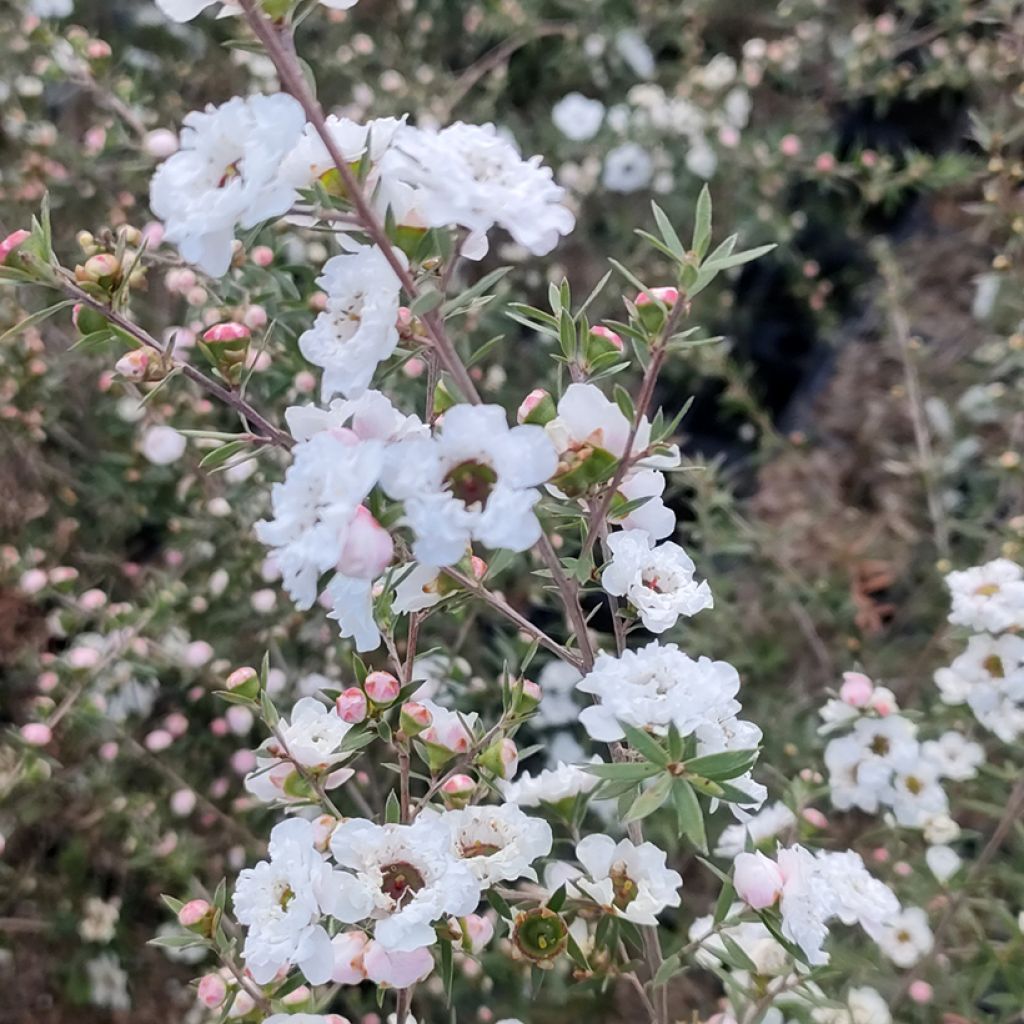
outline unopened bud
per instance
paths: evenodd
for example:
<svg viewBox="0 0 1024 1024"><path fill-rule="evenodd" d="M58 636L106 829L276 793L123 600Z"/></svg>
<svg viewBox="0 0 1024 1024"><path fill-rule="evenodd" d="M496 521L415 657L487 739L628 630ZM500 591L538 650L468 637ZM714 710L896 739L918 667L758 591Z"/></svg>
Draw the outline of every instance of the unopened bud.
<svg viewBox="0 0 1024 1024"><path fill-rule="evenodd" d="M532 424L543 425L555 418L557 411L552 397L546 390L538 388L533 390L524 398L517 411L517 423L522 424Z"/></svg>
<svg viewBox="0 0 1024 1024"><path fill-rule="evenodd" d="M447 779L441 787L441 792L445 805L450 809L459 809L468 805L476 789L476 784L473 778L465 774L456 774Z"/></svg>
<svg viewBox="0 0 1024 1024"><path fill-rule="evenodd" d="M8 236L0 243L0 265L7 265L9 257L30 237L30 232L21 228Z"/></svg>
<svg viewBox="0 0 1024 1024"><path fill-rule="evenodd" d="M227 997L227 987L223 978L218 974L207 974L200 979L198 987L198 998L203 1005L211 1009L215 1009L221 1006Z"/></svg>
<svg viewBox="0 0 1024 1024"><path fill-rule="evenodd" d="M259 678L256 670L250 667L240 667L232 672L226 679L226 688L242 697L253 699L259 694Z"/></svg>
<svg viewBox="0 0 1024 1024"><path fill-rule="evenodd" d="M178 921L182 926L191 930L198 929L200 930L211 914L213 909L210 903L202 899L195 899L184 904L178 912Z"/></svg>
<svg viewBox="0 0 1024 1024"><path fill-rule="evenodd" d="M478 757L478 764L489 771L495 776L502 779L510 779L515 773L518 763L518 752L514 742L506 737L495 741Z"/></svg>
<svg viewBox="0 0 1024 1024"><path fill-rule="evenodd" d="M364 687L366 694L374 704L385 706L392 704L397 698L401 688L399 681L392 674L382 671L375 671L368 674L364 682Z"/></svg>
<svg viewBox="0 0 1024 1024"><path fill-rule="evenodd" d="M598 325L591 328L591 335L596 338L605 343L612 348L621 352L624 347L623 340L619 334L604 325ZM638 298L638 305L641 305Z"/></svg>
<svg viewBox="0 0 1024 1024"><path fill-rule="evenodd" d="M489 918L476 914L472 914L457 921L461 932L461 940L463 948L474 955L479 955L490 942L494 935L494 926Z"/></svg>
<svg viewBox="0 0 1024 1024"><path fill-rule="evenodd" d="M368 707L366 694L357 687L350 687L341 693L336 700L336 708L338 716L341 720L349 724L358 724L366 719Z"/></svg>
<svg viewBox="0 0 1024 1024"><path fill-rule="evenodd" d="M248 342L251 336L249 328L240 323L230 321L217 324L206 330L203 335L203 340L209 344L223 344L243 341Z"/></svg>
<svg viewBox="0 0 1024 1024"><path fill-rule="evenodd" d="M665 320L664 308L671 310L679 299L679 290L673 287L658 287L639 293L635 302L640 319L646 328L651 331L659 330L664 324Z"/></svg>
<svg viewBox="0 0 1024 1024"><path fill-rule="evenodd" d="M112 283L120 273L121 265L117 257L110 253L99 253L88 258L84 265L80 265L75 268L75 278L81 283L104 284Z"/></svg>
<svg viewBox="0 0 1024 1024"><path fill-rule="evenodd" d="M94 254L96 250L96 241L94 236L90 231L83 230L77 233L76 238L77 243L85 255L89 256Z"/></svg>
<svg viewBox="0 0 1024 1024"><path fill-rule="evenodd" d="M839 694L841 700L850 706L860 708L867 706L871 700L874 690L874 686L870 678L862 673L854 672L845 672Z"/></svg>
<svg viewBox="0 0 1024 1024"><path fill-rule="evenodd" d="M406 702L402 707L400 713L400 730L407 737L411 738L417 736L432 725L433 718L428 708L417 702Z"/></svg>
<svg viewBox="0 0 1024 1024"><path fill-rule="evenodd" d="M151 363L150 354L144 349L137 349L127 353L118 360L115 365L116 372L128 381L140 382L146 379Z"/></svg>
<svg viewBox="0 0 1024 1024"><path fill-rule="evenodd" d="M527 679L522 681L521 687L515 707L515 711L520 714L527 714L531 712L540 704L542 697L542 692L540 687L536 682Z"/></svg>
<svg viewBox="0 0 1024 1024"><path fill-rule="evenodd" d="M359 505L349 525L341 555L337 567L343 575L356 578L373 580L380 576L393 559L394 543L389 531L382 527L366 506Z"/></svg>

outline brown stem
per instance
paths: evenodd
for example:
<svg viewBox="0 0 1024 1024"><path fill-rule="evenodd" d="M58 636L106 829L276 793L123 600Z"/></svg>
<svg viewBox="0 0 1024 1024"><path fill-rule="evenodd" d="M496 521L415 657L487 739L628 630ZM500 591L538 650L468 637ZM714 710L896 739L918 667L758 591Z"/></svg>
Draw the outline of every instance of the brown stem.
<svg viewBox="0 0 1024 1024"><path fill-rule="evenodd" d="M240 0L246 20L266 51L277 71L283 87L301 104L308 120L317 132L338 172L348 197L363 228L388 261L410 299L413 303L420 293L415 281L402 260L396 253L381 222L366 197L361 184L337 144L327 125L322 108L310 88L296 58L287 26L274 24L258 10L255 0ZM478 405L481 399L436 310L432 310L420 316L439 356L467 400Z"/></svg>

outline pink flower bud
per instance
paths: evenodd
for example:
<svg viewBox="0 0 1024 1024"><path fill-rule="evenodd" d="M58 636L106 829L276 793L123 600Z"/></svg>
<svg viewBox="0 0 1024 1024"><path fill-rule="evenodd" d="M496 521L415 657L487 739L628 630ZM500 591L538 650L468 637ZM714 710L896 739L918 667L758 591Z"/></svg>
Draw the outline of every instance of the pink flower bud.
<svg viewBox="0 0 1024 1024"><path fill-rule="evenodd" d="M434 961L429 949L423 948L409 952L387 951L377 943L371 940L363 956L363 962L368 979L378 984L386 984L397 989L408 988L428 976L433 969Z"/></svg>
<svg viewBox="0 0 1024 1024"><path fill-rule="evenodd" d="M476 788L476 784L473 778L465 774L456 774L447 779L441 787L442 797L447 807L457 809L467 806Z"/></svg>
<svg viewBox="0 0 1024 1024"><path fill-rule="evenodd" d="M366 719L368 707L366 694L357 687L349 687L336 698L336 708L338 716L341 720L349 724L358 724Z"/></svg>
<svg viewBox="0 0 1024 1024"><path fill-rule="evenodd" d="M734 863L733 882L738 896L751 907L756 910L772 906L781 895L784 883L783 877L777 864L760 852L750 853L744 852L737 855Z"/></svg>
<svg viewBox="0 0 1024 1024"><path fill-rule="evenodd" d="M96 589L91 589L84 592L79 598L78 603L80 608L84 611L95 611L105 606L107 602L107 596L102 590Z"/></svg>
<svg viewBox="0 0 1024 1024"><path fill-rule="evenodd" d="M369 940L366 934L357 930L338 933L332 940L334 964L331 980L344 985L357 985L366 980L366 973L363 964L363 956Z"/></svg>
<svg viewBox="0 0 1024 1024"><path fill-rule="evenodd" d="M212 910L211 904L204 899L195 899L184 904L178 912L178 922L185 928L194 928L204 922Z"/></svg>
<svg viewBox="0 0 1024 1024"><path fill-rule="evenodd" d="M183 788L177 790L171 795L170 802L170 807L173 813L179 817L186 817L190 815L194 809L197 801L196 795L192 790Z"/></svg>
<svg viewBox="0 0 1024 1024"><path fill-rule="evenodd" d="M488 570L488 565L483 559L473 554L470 559L470 565L472 574L475 580L479 582L483 580Z"/></svg>
<svg viewBox="0 0 1024 1024"><path fill-rule="evenodd" d="M144 740L144 744L149 751L156 753L167 749L173 744L174 738L171 733L163 729L158 729L149 733Z"/></svg>
<svg viewBox="0 0 1024 1024"><path fill-rule="evenodd" d="M402 707L400 713L400 730L408 737L417 736L432 725L433 719L432 715L428 708L417 702L406 702Z"/></svg>
<svg viewBox="0 0 1024 1024"><path fill-rule="evenodd" d="M23 741L32 746L45 746L51 742L52 734L50 727L42 723L27 723L21 727L20 733Z"/></svg>
<svg viewBox="0 0 1024 1024"><path fill-rule="evenodd" d="M544 389L538 388L531 391L522 401L517 411L517 423L523 424L531 421L529 417L545 404L552 402L551 395Z"/></svg>
<svg viewBox="0 0 1024 1024"><path fill-rule="evenodd" d="M381 671L373 671L367 676L364 683L364 688L367 695L376 705L389 705L396 700L401 688L399 681L389 673Z"/></svg>
<svg viewBox="0 0 1024 1024"><path fill-rule="evenodd" d="M226 685L229 690L234 690L239 688L252 681L257 679L257 673L255 669L246 666L238 668L229 675L226 680Z"/></svg>
<svg viewBox="0 0 1024 1024"><path fill-rule="evenodd" d="M115 364L115 371L127 380L137 382L144 381L151 361L149 353L144 349L137 349L123 355Z"/></svg>
<svg viewBox="0 0 1024 1024"><path fill-rule="evenodd" d="M251 305L246 311L243 317L244 323L248 328L257 329L265 326L268 321L268 315L266 310L263 306L257 305Z"/></svg>
<svg viewBox="0 0 1024 1024"><path fill-rule="evenodd" d="M360 506L349 525L341 557L337 567L339 572L346 576L362 579L374 579L380 575L391 561L394 551L393 541L389 532L381 526L365 506Z"/></svg>
<svg viewBox="0 0 1024 1024"><path fill-rule="evenodd" d="M603 339L610 343L614 347L620 351L624 348L623 340L620 335L603 325L597 325L591 328L591 334ZM662 289L655 289L656 292ZM678 297L678 292L675 296ZM675 291L675 289L670 290Z"/></svg>
<svg viewBox="0 0 1024 1024"><path fill-rule="evenodd" d="M494 925L489 918L475 914L471 914L459 921L461 928L463 945L472 953L479 955L490 942L494 935Z"/></svg>
<svg viewBox="0 0 1024 1024"><path fill-rule="evenodd" d="M922 1005L930 1003L933 997L934 991L931 985L925 981L919 979L912 982L907 990L910 997L914 1002Z"/></svg>
<svg viewBox="0 0 1024 1024"><path fill-rule="evenodd" d="M107 762L113 761L117 756L119 749L118 744L113 741L108 741L101 745L99 749L99 755L101 759Z"/></svg>
<svg viewBox="0 0 1024 1024"><path fill-rule="evenodd" d="M121 269L120 263L115 255L108 253L99 253L89 258L84 265L76 268L75 275L79 281L97 283L115 276Z"/></svg>
<svg viewBox="0 0 1024 1024"><path fill-rule="evenodd" d="M910 877L913 873L913 869L910 864L904 861L898 861L893 866L893 870L896 875L903 878Z"/></svg>
<svg viewBox="0 0 1024 1024"><path fill-rule="evenodd" d="M179 148L178 136L173 132L166 129L155 129L146 135L143 146L148 155L157 159L164 159L174 154Z"/></svg>
<svg viewBox="0 0 1024 1024"><path fill-rule="evenodd" d="M679 291L676 287L667 286L665 287L658 287L639 293L636 299L636 306L642 307L653 304L658 301L668 308L672 308L679 299Z"/></svg>
<svg viewBox="0 0 1024 1024"><path fill-rule="evenodd" d="M6 237L0 244L0 265L6 265L10 256L30 237L30 232L24 229L19 229Z"/></svg>
<svg viewBox="0 0 1024 1024"><path fill-rule="evenodd" d="M250 255L253 263L260 267L265 268L270 266L274 260L274 254L272 249L267 246L255 246Z"/></svg>
<svg viewBox="0 0 1024 1024"><path fill-rule="evenodd" d="M819 810L815 808L805 808L802 812L802 817L808 824L817 829L826 829L828 826L828 820L824 814Z"/></svg>
<svg viewBox="0 0 1024 1024"><path fill-rule="evenodd" d="M198 998L203 1005L211 1009L219 1008L224 1002L227 996L227 987L223 978L218 974L209 974L200 979L198 987Z"/></svg>
<svg viewBox="0 0 1024 1024"><path fill-rule="evenodd" d="M296 374L293 382L296 390L302 393L311 393L316 387L316 379L315 375L308 371L301 371Z"/></svg>
<svg viewBox="0 0 1024 1024"><path fill-rule="evenodd" d="M786 134L780 141L780 151L784 156L793 157L799 155L802 145L800 138L793 134Z"/></svg>
<svg viewBox="0 0 1024 1024"><path fill-rule="evenodd" d="M208 343L216 343L235 342L250 338L251 334L250 329L243 324L235 322L224 322L208 328L203 335L203 340Z"/></svg>
<svg viewBox="0 0 1024 1024"><path fill-rule="evenodd" d="M514 741L508 738L503 738L496 741L479 756L479 764L501 779L510 779L515 773L518 766L518 752Z"/></svg>
<svg viewBox="0 0 1024 1024"><path fill-rule="evenodd" d="M289 1006L298 1006L308 1001L311 995L311 991L306 985L300 985L282 998L282 1004Z"/></svg>
<svg viewBox="0 0 1024 1024"><path fill-rule="evenodd" d="M402 373L409 379L415 380L421 378L426 369L426 364L423 360L416 357L411 357L402 364Z"/></svg>
<svg viewBox="0 0 1024 1024"><path fill-rule="evenodd" d="M830 173L835 170L837 163L836 159L832 153L824 152L818 155L815 160L815 169L821 173Z"/></svg>
<svg viewBox="0 0 1024 1024"><path fill-rule="evenodd" d="M859 708L867 706L871 699L874 690L874 686L870 678L859 672L845 672L843 676L843 682L840 688L839 694L842 701L850 706Z"/></svg>
<svg viewBox="0 0 1024 1024"><path fill-rule="evenodd" d="M43 570L38 568L28 570L20 577L19 586L23 593L30 595L40 592L47 584L49 580L47 573Z"/></svg>
<svg viewBox="0 0 1024 1024"><path fill-rule="evenodd" d="M67 661L69 666L74 669L81 670L87 670L95 667L99 662L101 658L100 652L96 648L82 645L71 648L67 655Z"/></svg>

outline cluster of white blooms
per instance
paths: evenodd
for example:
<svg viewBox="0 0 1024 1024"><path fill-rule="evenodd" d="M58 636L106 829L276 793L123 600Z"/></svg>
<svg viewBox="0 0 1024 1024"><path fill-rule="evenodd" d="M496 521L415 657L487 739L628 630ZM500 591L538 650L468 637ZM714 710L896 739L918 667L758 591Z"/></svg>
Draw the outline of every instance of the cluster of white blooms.
<svg viewBox="0 0 1024 1024"><path fill-rule="evenodd" d="M242 10L237 0L157 0L157 5L165 15L178 22L186 22L195 18L209 7L220 4L218 16L222 17L239 14ZM319 2L330 9L342 11L354 7L358 0L319 0Z"/></svg>
<svg viewBox="0 0 1024 1024"><path fill-rule="evenodd" d="M760 852L738 854L735 860L733 878L737 893L746 904L757 911L777 906L781 914L783 935L799 947L810 965L827 964L828 956L823 947L830 921L837 919L847 925L859 924L871 938L879 941L888 926L901 911L899 900L885 884L871 876L856 852L811 851L799 845L779 849L775 861Z"/></svg>
<svg viewBox="0 0 1024 1024"><path fill-rule="evenodd" d="M1014 743L1024 732L1024 636L1019 635L1024 628L1024 568L1001 557L982 566L950 573L946 578L952 605L948 621L977 631L968 640L966 649L947 667L937 670L935 680L943 701L952 705L967 704L980 724L1007 743Z"/></svg>
<svg viewBox="0 0 1024 1024"><path fill-rule="evenodd" d="M948 801L942 779L965 780L973 777L984 758L983 748L951 730L937 740L920 742L916 724L900 713L891 691L874 685L865 675L850 672L845 674L839 700L831 700L822 711L824 732L849 729L829 741L824 756L829 775L831 801L838 810L858 809L874 814L889 807L897 823L906 827L926 829L934 819L947 817Z"/></svg>
<svg viewBox="0 0 1024 1024"><path fill-rule="evenodd" d="M243 952L247 967L258 984L267 983L283 970L298 967L308 982L321 985L333 979L356 983L369 976L385 974L392 984L396 971L420 976L429 970L431 958L423 952L436 942L435 924L449 918L462 918L476 910L483 888L520 878L537 879L533 864L551 852L552 834L548 823L527 816L514 804L422 813L412 824L376 824L364 819L290 819L276 826L271 836L268 859L241 873L234 894L234 912L247 930ZM330 921L362 926L363 931L330 935ZM361 976L350 978L357 954ZM367 947L371 931L375 954L370 956Z"/></svg>
<svg viewBox="0 0 1024 1024"><path fill-rule="evenodd" d="M575 765L559 762L552 768L541 771L535 778L526 770L514 781L501 783L502 794L507 801L522 807L537 807L545 804L556 806L566 801L571 801L581 794L587 794L593 791L599 781L597 777ZM603 763L596 754L589 763Z"/></svg>
<svg viewBox="0 0 1024 1024"><path fill-rule="evenodd" d="M673 725L682 737L694 736L699 756L731 750L755 750L763 736L757 725L736 718L742 706L735 698L741 682L733 665L703 657L693 660L675 645L654 641L639 650L628 650L618 657L601 653L591 670L576 684L579 691L595 696L600 702L583 710L579 718L591 738L608 743L624 738L621 722L663 737ZM752 781L749 772L730 783L750 795L749 806L760 806L766 795L764 787Z"/></svg>

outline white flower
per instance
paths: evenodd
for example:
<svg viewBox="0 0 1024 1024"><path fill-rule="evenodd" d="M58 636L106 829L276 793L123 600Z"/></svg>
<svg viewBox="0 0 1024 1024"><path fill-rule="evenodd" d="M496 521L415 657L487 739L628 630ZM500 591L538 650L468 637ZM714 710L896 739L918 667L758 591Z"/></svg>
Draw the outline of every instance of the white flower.
<svg viewBox="0 0 1024 1024"><path fill-rule="evenodd" d="M811 1017L815 1024L891 1024L891 1015L888 1003L876 989L865 987L851 988L846 997L846 1009L824 1008L817 1008L812 1011Z"/></svg>
<svg viewBox="0 0 1024 1024"><path fill-rule="evenodd" d="M940 845L948 843L958 838L962 832L957 822L946 813L938 813L927 818L922 824L923 835L928 843Z"/></svg>
<svg viewBox="0 0 1024 1024"><path fill-rule="evenodd" d="M546 821L525 815L515 804L509 803L499 806L474 806L444 813L442 817L449 830L451 839L451 855L466 863L484 888L501 881L510 881L524 877L536 882L537 876L532 866L537 859L550 853L552 842L552 830Z"/></svg>
<svg viewBox="0 0 1024 1024"><path fill-rule="evenodd" d="M174 463L184 455L187 445L186 437L172 427L160 425L148 427L142 438L140 446L142 453L148 461L155 465L168 465Z"/></svg>
<svg viewBox="0 0 1024 1024"><path fill-rule="evenodd" d="M730 826L723 830L715 850L715 856L733 859L746 848L748 839L754 846L758 846L796 826L797 820L792 811L782 802L776 802L740 823Z"/></svg>
<svg viewBox="0 0 1024 1024"><path fill-rule="evenodd" d="M576 855L586 874L570 884L591 898L607 912L639 924L656 925L658 914L667 907L678 907L682 901L678 889L682 886L682 878L676 871L666 868L666 853L649 841L636 846L627 839L617 843L607 835L593 834L585 837L576 847Z"/></svg>
<svg viewBox="0 0 1024 1024"><path fill-rule="evenodd" d="M900 910L899 902L889 887L868 872L860 855L852 851L819 851L816 856L818 864L817 869L831 891L834 900L833 913L846 925L859 924L870 937L876 938L884 925Z"/></svg>
<svg viewBox="0 0 1024 1024"><path fill-rule="evenodd" d="M903 910L884 927L876 940L883 954L897 966L903 968L910 968L932 949L934 944L934 937L924 910L917 907L911 907Z"/></svg>
<svg viewBox="0 0 1024 1024"><path fill-rule="evenodd" d="M965 651L947 668L939 669L934 676L943 701L948 704L967 703L980 723L1006 742L1014 742L1024 731L1024 637L1011 634L995 637L984 633L970 637Z"/></svg>
<svg viewBox="0 0 1024 1024"><path fill-rule="evenodd" d="M615 36L614 45L619 54L635 74L641 78L652 78L656 69L653 54L641 35L636 29L628 28L619 31Z"/></svg>
<svg viewBox="0 0 1024 1024"><path fill-rule="evenodd" d="M467 863L454 858L449 850L449 832L430 819L422 819L411 825L390 824L379 826L362 819L353 819L340 823L331 837L331 851L338 865L349 871L366 907L361 917L370 917L376 922L374 937L386 951L408 952L434 944L436 937L432 923L446 916L463 916L475 910L480 898L480 885Z"/></svg>
<svg viewBox="0 0 1024 1024"><path fill-rule="evenodd" d="M395 595L391 606L394 612L400 614L424 610L433 606L440 602L444 596L439 585L440 570L435 567L413 563L396 567L395 575L400 581L395 588Z"/></svg>
<svg viewBox="0 0 1024 1024"><path fill-rule="evenodd" d="M585 141L594 137L600 129L604 119L605 109L604 104L599 100L586 97L577 91L567 94L552 107L552 120L559 131L571 141Z"/></svg>
<svg viewBox="0 0 1024 1024"><path fill-rule="evenodd" d="M738 945L754 964L758 975L770 977L786 974L792 969L792 960L784 946L774 938L761 921L743 921L721 929L721 934L715 934L715 922L712 914L694 920L688 932L689 941L701 943L695 952L695 960L704 967L713 967L725 964L729 957L728 948L723 940L722 935ZM730 908L725 917L726 922L743 912L745 906L741 903L736 903Z"/></svg>
<svg viewBox="0 0 1024 1024"><path fill-rule="evenodd" d="M293 762L315 771L321 771L332 766L344 757L340 752L341 745L352 726L339 718L334 707L328 708L313 696L302 697L295 705L289 717L281 719L278 723L275 736L268 744L269 752L276 756L287 757Z"/></svg>
<svg viewBox="0 0 1024 1024"><path fill-rule="evenodd" d="M416 415L407 415L399 411L385 395L375 390L366 390L356 399L334 399L326 410L313 405L289 407L285 413L285 420L294 439L299 442L307 441L321 431L342 428L349 430L360 440L394 441L416 436L429 436L429 430Z"/></svg>
<svg viewBox="0 0 1024 1024"><path fill-rule="evenodd" d="M717 167L718 159L714 150L705 139L699 137L691 140L684 159L688 170L701 179L708 180L713 176Z"/></svg>
<svg viewBox="0 0 1024 1024"><path fill-rule="evenodd" d="M648 151L638 144L630 142L620 145L609 151L605 159L602 180L603 186L610 191L622 193L631 193L645 188L650 184L654 169L654 162Z"/></svg>
<svg viewBox="0 0 1024 1024"><path fill-rule="evenodd" d="M537 679L543 696L541 702L537 707L535 720L545 727L554 727L566 725L577 720L579 709L574 698L575 687L581 676L580 671L570 664L559 659L555 659L545 663Z"/></svg>
<svg viewBox="0 0 1024 1024"><path fill-rule="evenodd" d="M714 605L708 582L697 583L694 578L695 566L682 547L669 541L656 546L648 533L636 529L612 533L607 542L613 558L604 568L601 579L603 588L610 594L627 598L638 611L646 630L659 634L674 626L681 615L690 616Z"/></svg>
<svg viewBox="0 0 1024 1024"><path fill-rule="evenodd" d="M376 247L361 246L354 251L333 257L325 265L317 283L327 293L326 308L317 317L312 328L299 337L299 349L307 360L324 370L321 390L324 401L339 393L356 397L366 390L378 365L395 351L399 337L397 324L401 287L399 280L382 251Z"/></svg>
<svg viewBox="0 0 1024 1024"><path fill-rule="evenodd" d="M948 620L953 624L964 625L976 630L997 633L1013 628L1024 628L1024 568L1005 558L998 558L982 566L951 572L944 578L951 595L952 607Z"/></svg>
<svg viewBox="0 0 1024 1024"><path fill-rule="evenodd" d="M741 709L735 698L740 684L739 676L731 664L702 657L696 662L672 644L655 641L640 650L628 650L619 657L601 654L593 668L576 686L580 691L598 696L601 704L584 709L579 718L592 739L609 742L623 738L620 721L662 735L666 735L670 723L674 723L681 736L689 736L705 723L725 721Z"/></svg>
<svg viewBox="0 0 1024 1024"><path fill-rule="evenodd" d="M30 0L30 10L39 18L63 18L69 16L74 8L73 0Z"/></svg>
<svg viewBox="0 0 1024 1024"><path fill-rule="evenodd" d="M564 800L571 800L582 793L590 793L599 783L598 777L574 765L558 762L554 768L542 770L535 778L526 770L515 781L498 783L506 801L525 807L534 807L544 804L557 804ZM589 763L603 763L600 757L595 755Z"/></svg>
<svg viewBox="0 0 1024 1024"><path fill-rule="evenodd" d="M184 258L217 278L225 274L230 266L235 226L249 228L289 210L294 192L277 178L280 163L297 142L305 120L300 103L281 92L271 96L236 97L221 106L193 112L185 118L179 151L162 164L152 179L150 205L156 215L164 222L167 240L176 244Z"/></svg>
<svg viewBox="0 0 1024 1024"><path fill-rule="evenodd" d="M980 744L968 740L959 731L951 730L945 733L937 740L927 741L922 744L922 755L933 764L941 777L962 781L976 777L978 767L985 762L985 750Z"/></svg>
<svg viewBox="0 0 1024 1024"><path fill-rule="evenodd" d="M920 748L915 736L915 725L901 715L891 715L885 718L863 717L856 721L851 734L831 740L826 748L824 758L828 769L832 803L837 809L844 810L856 807L869 813L876 813L880 803L890 803L893 796L891 785L894 771L911 771L920 763Z"/></svg>
<svg viewBox="0 0 1024 1024"><path fill-rule="evenodd" d="M507 139L492 125L475 126L458 122L440 131L410 130L400 132L380 163L383 178L403 183L413 191L411 205L422 224L431 227L458 225L467 228L476 241L474 257L486 250L484 235L495 225L506 229L517 243L536 255L546 255L574 226L574 216L563 204L564 190L554 183L551 169L542 165L540 156L525 161Z"/></svg>
<svg viewBox="0 0 1024 1024"><path fill-rule="evenodd" d="M96 897L88 897L85 902L82 917L78 926L79 934L85 941L106 944L113 940L120 914L120 900L116 899L106 901Z"/></svg>
<svg viewBox="0 0 1024 1024"><path fill-rule="evenodd" d="M919 828L934 815L948 812L948 801L934 764L922 759L916 766L900 771L894 772L891 784L892 791L885 801L891 805L897 822L907 827Z"/></svg>
<svg viewBox="0 0 1024 1024"><path fill-rule="evenodd" d="M508 428L504 410L497 406L458 405L445 414L440 431L428 439L413 438L391 447L385 464L382 484L391 497L405 502L405 519L416 535L413 552L418 561L435 566L451 565L462 558L471 539L490 547L524 551L538 541L542 530L533 509L541 494L536 488L554 473L558 457L542 428L529 425Z"/></svg>
<svg viewBox="0 0 1024 1024"><path fill-rule="evenodd" d="M85 966L89 984L89 998L93 1005L118 1011L128 1011L132 1007L127 985L128 976L121 966L117 957L109 953L105 953L88 961Z"/></svg>
<svg viewBox="0 0 1024 1024"><path fill-rule="evenodd" d="M272 490L273 520L262 520L255 525L256 536L265 544L273 548L275 561L282 574L284 586L300 609L309 609L316 598L318 581L322 574L337 568L342 559L349 533L361 504L376 483L384 445L377 441L360 442L356 438L337 431L323 431L293 448L293 461L286 473L284 482L275 484Z"/></svg>
<svg viewBox="0 0 1024 1024"><path fill-rule="evenodd" d="M940 883L944 883L958 871L962 864L962 860L955 850L945 845L933 845L928 847L925 854L926 863L933 874Z"/></svg>
<svg viewBox="0 0 1024 1024"><path fill-rule="evenodd" d="M242 955L257 984L267 984L281 968L297 964L311 984L324 984L330 979L333 968L333 953L330 937L321 923L321 915L326 913L345 921L358 920L370 909L352 878L331 868L314 846L314 826L304 819L290 819L273 828L269 845L269 859L240 872L233 899L236 917L248 929Z"/></svg>

